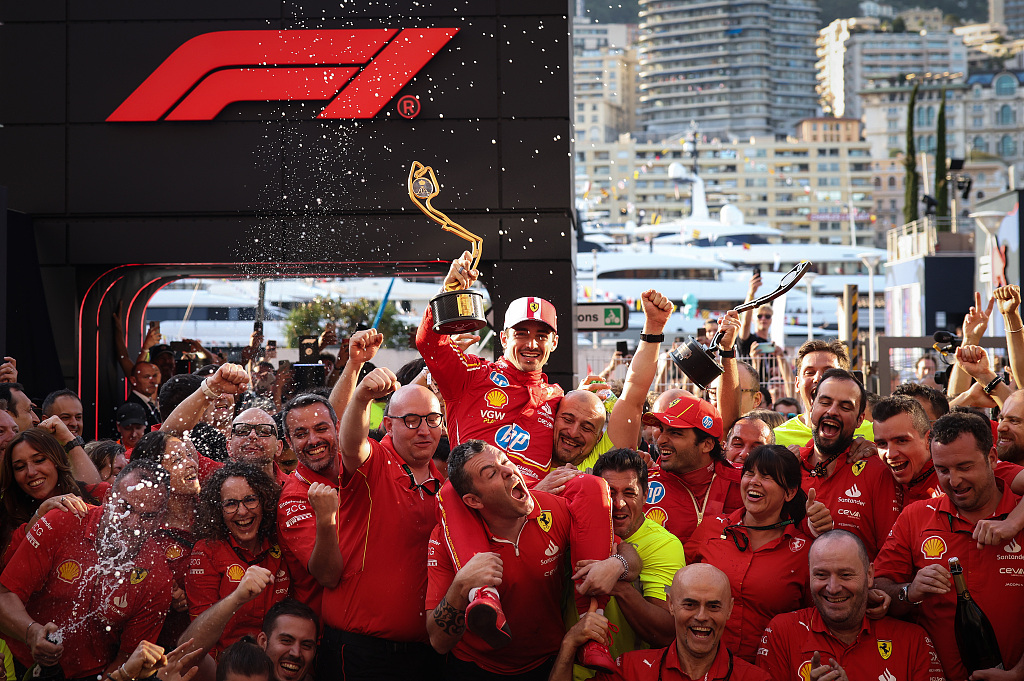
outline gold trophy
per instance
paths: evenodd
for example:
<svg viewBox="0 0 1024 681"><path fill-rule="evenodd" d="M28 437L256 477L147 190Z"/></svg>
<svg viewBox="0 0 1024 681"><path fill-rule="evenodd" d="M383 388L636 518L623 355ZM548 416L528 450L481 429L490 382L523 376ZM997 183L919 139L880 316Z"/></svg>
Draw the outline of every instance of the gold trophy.
<svg viewBox="0 0 1024 681"><path fill-rule="evenodd" d="M435 333L451 335L475 331L487 325L484 315L483 296L479 291L458 288L458 284L450 283L443 292L433 297L430 302L434 320L433 329ZM432 168L414 160L408 178L408 189L410 198L421 211L444 229L457 235L471 243L472 269L477 269L482 252L482 238L468 231L431 205L431 200L440 194L439 184Z"/></svg>

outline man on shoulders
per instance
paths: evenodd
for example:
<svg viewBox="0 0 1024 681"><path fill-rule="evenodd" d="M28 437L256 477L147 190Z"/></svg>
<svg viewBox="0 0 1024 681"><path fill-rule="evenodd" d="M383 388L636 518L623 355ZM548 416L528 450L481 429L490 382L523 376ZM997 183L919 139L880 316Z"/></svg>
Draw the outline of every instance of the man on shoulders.
<svg viewBox="0 0 1024 681"><path fill-rule="evenodd" d="M767 627L757 659L758 666L769 672L774 681L789 681L793 679L818 679L830 673L835 673L833 678L898 679L902 681L927 681L943 676L933 644L921 627L889 617L871 619L867 617L868 592L873 585L873 570L862 542L857 536L843 530L830 530L818 537L812 545L809 554L810 585L814 606L774 617Z"/></svg>
<svg viewBox="0 0 1024 681"><path fill-rule="evenodd" d="M1006 517L1019 500L994 473L998 461L988 420L969 412L954 412L940 418L932 426L930 452L944 496L916 502L904 509L875 561L876 586L892 596L890 611L897 616L908 616L924 627L936 645L945 675L951 681L964 681L970 674L961 660L954 633L954 622L957 599L948 568L948 559L958 557L962 566L967 587L973 599L992 622L1004 666L1019 676L1024 670L1024 642L1016 626L1024 601L1016 559L1024 542L1024 533L1018 533L1000 546L978 548L978 542L972 535L977 525Z"/></svg>
<svg viewBox="0 0 1024 681"><path fill-rule="evenodd" d="M674 622L674 640L665 648L628 652L616 659L616 668L605 674L599 674L597 679L627 679L631 681L702 681L710 679L736 681L769 681L770 677L760 669L734 656L720 641L733 607L729 578L717 568L708 564L699 563L682 568L675 575L668 595L669 609ZM577 649L589 640L603 641L609 636L609 621L603 616L590 611L565 635L551 675L551 681L569 681L572 677L572 661Z"/></svg>

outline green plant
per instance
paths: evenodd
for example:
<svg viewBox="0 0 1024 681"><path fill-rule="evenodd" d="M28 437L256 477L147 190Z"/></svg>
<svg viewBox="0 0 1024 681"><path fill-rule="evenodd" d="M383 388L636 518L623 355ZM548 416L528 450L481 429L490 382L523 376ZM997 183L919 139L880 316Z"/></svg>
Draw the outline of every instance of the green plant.
<svg viewBox="0 0 1024 681"><path fill-rule="evenodd" d="M937 203L935 213L936 218L948 218L950 214L950 204L948 186L948 169L946 143L945 88L941 92L941 101L938 114L936 137L935 168L935 198Z"/></svg>
<svg viewBox="0 0 1024 681"><path fill-rule="evenodd" d="M339 340L349 337L360 329L370 328L381 301L362 298L354 301L346 301L324 297L317 297L290 310L285 327L290 347L297 347L299 336L320 334L328 321L335 322ZM397 319L397 312L394 303L389 302L384 309L381 319L376 328L385 336L385 347L398 348L410 347L410 335L416 328Z"/></svg>
<svg viewBox="0 0 1024 681"><path fill-rule="evenodd" d="M903 161L905 174L904 223L910 223L916 221L918 217L919 176L916 167L916 149L914 139L914 113L917 95L920 83L915 82L908 102L907 115L906 148Z"/></svg>

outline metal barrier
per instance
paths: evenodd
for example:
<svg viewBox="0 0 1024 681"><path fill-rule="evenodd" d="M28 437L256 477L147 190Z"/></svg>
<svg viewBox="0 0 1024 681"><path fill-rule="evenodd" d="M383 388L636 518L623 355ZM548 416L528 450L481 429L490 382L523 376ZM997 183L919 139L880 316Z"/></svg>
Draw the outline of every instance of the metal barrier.
<svg viewBox="0 0 1024 681"><path fill-rule="evenodd" d="M919 337L899 337L879 336L877 342L880 361L877 365L880 395L889 395L896 386L906 382L918 382L915 372L916 362L927 353L935 358L937 371L942 371L948 366L933 348L934 340L931 336ZM1006 340L1004 336L984 336L979 345L987 350L995 372L1007 364ZM953 363L952 352L948 362Z"/></svg>

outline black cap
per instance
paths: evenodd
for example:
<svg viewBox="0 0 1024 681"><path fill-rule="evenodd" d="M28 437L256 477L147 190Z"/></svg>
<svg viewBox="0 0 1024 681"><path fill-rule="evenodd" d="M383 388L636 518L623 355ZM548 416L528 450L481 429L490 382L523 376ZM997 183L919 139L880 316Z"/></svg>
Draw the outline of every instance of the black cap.
<svg viewBox="0 0 1024 681"><path fill-rule="evenodd" d="M142 405L131 402L127 402L116 409L115 419L118 425L125 426L140 424L143 425L147 424L146 412Z"/></svg>

